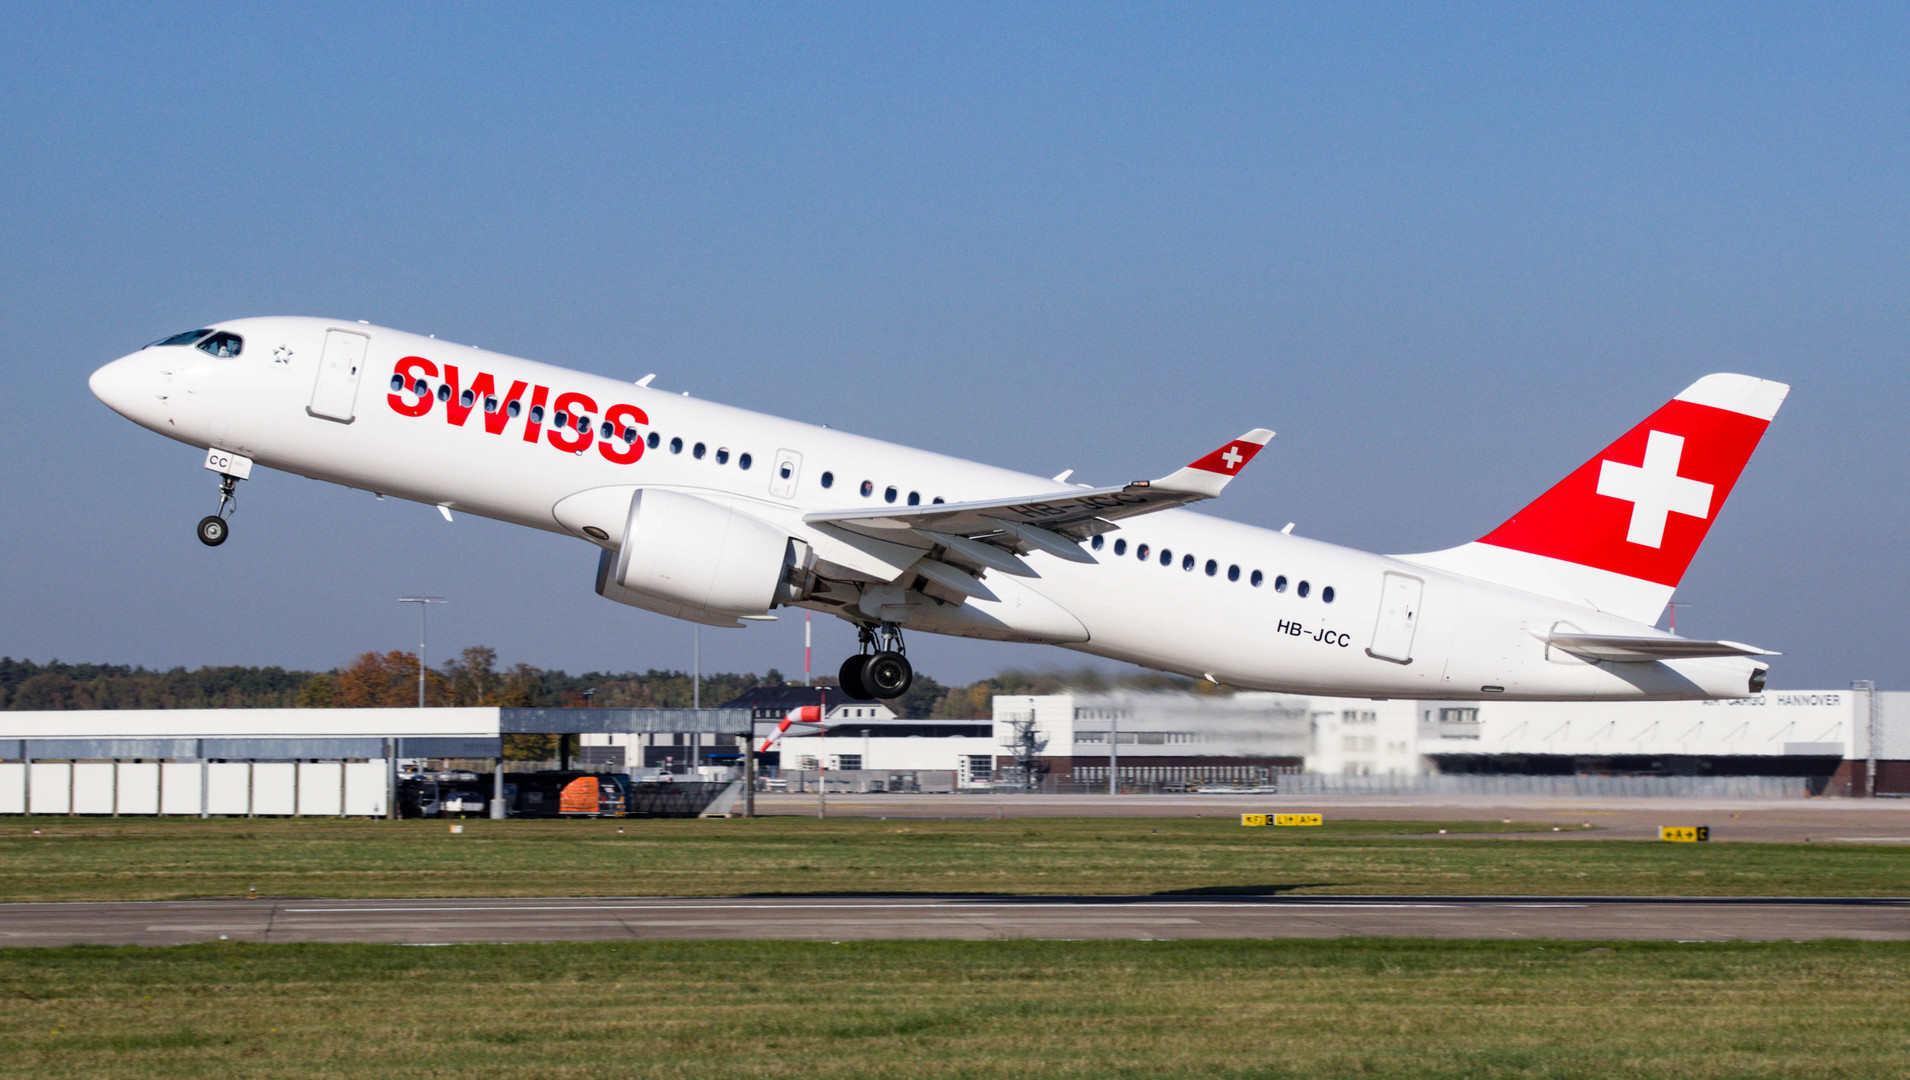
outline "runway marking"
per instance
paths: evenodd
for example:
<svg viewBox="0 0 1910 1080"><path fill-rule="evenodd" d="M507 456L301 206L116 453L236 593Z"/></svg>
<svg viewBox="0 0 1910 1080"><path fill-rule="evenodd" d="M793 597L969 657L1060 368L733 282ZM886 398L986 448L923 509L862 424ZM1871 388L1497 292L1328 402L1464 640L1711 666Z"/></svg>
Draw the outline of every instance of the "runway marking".
<svg viewBox="0 0 1910 1080"><path fill-rule="evenodd" d="M1353 902L1303 903L1193 902L1156 902L1122 903L1047 901L983 902L740 904L630 904L586 905L576 904L505 906L487 905L449 905L295 908L281 909L284 914L366 913L487 911L492 912L585 911L649 911L842 910L846 911L903 910L930 912L963 909L1010 912L1046 908L1079 908L1106 911L1145 909L1187 909L1202 910L1233 909L1290 913L1314 910L1353 909L1417 909L1504 908L1537 909L1583 908L1589 905L1577 903L1519 903L1497 904Z"/></svg>

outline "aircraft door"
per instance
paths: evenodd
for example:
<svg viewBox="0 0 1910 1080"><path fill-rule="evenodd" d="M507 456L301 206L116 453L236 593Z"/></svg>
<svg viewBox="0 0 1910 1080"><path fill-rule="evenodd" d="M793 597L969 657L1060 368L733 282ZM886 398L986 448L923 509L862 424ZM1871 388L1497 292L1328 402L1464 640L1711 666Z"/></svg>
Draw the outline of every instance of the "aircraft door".
<svg viewBox="0 0 1910 1080"><path fill-rule="evenodd" d="M800 475L801 455L793 450L783 449L778 451L773 464L770 491L773 496L785 499L793 498Z"/></svg>
<svg viewBox="0 0 1910 1080"><path fill-rule="evenodd" d="M1424 580L1405 574L1388 572L1384 574L1380 606L1371 644L1366 651L1369 656L1402 664L1410 663Z"/></svg>
<svg viewBox="0 0 1910 1080"><path fill-rule="evenodd" d="M349 423L354 419L354 406L360 374L367 355L369 340L366 334L331 328L326 333L324 349L321 355L308 413L313 416Z"/></svg>

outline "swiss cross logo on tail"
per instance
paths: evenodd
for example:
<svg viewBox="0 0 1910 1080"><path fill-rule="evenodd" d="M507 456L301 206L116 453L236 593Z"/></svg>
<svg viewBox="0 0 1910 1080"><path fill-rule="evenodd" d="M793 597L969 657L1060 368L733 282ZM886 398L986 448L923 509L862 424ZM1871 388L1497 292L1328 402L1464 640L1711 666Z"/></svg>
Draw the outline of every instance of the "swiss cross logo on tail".
<svg viewBox="0 0 1910 1080"><path fill-rule="evenodd" d="M1653 548L1661 547L1669 514L1674 513L1705 519L1710 515L1714 485L1677 475L1685 444L1684 437L1654 430L1650 431L1642 465L1634 466L1607 459L1601 461L1596 493L1633 503L1626 536L1627 542Z"/></svg>
<svg viewBox="0 0 1910 1080"><path fill-rule="evenodd" d="M1246 460L1236 444L1230 444L1220 456L1228 471L1237 471L1241 464Z"/></svg>
<svg viewBox="0 0 1910 1080"><path fill-rule="evenodd" d="M1716 374L1699 380L1479 542L1672 587L1680 580L1789 389L1781 383L1733 374Z"/></svg>

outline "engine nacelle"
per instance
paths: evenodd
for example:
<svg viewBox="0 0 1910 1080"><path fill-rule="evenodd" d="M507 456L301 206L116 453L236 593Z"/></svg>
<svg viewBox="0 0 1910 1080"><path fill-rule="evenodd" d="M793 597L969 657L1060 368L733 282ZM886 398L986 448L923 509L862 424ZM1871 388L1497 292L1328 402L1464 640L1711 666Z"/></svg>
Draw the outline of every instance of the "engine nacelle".
<svg viewBox="0 0 1910 1080"><path fill-rule="evenodd" d="M797 598L789 583L793 563L801 570L786 531L726 505L670 490L640 489L632 496L620 548L606 577L625 589L687 608L738 615L764 614L777 602Z"/></svg>

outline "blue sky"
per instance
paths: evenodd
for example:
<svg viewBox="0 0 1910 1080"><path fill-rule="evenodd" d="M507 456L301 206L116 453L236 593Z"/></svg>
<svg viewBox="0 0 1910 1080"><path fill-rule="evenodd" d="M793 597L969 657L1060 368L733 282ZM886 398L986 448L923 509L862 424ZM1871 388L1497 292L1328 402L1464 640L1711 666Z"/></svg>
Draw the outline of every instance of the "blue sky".
<svg viewBox="0 0 1910 1080"><path fill-rule="evenodd" d="M1212 512L1372 550L1423 551L1478 537L1699 375L1729 369L1793 382L1792 395L1680 590L1682 630L1782 649L1772 685L1828 687L1861 677L1906 689L1910 451L1910 9L1899 6L1445 5L215 6L15 6L0 51L0 358L13 408L0 445L0 654L153 664L258 663L330 667L367 648L411 647L417 622L396 595L438 592L433 652L484 642L513 660L574 669L687 666L690 628L596 598L586 545L267 472L244 485L232 543L203 550L190 530L216 497L195 453L119 420L86 392L88 372L149 340L212 320L265 313L357 318L660 385L1004 465L1105 483L1161 473L1243 429L1265 424L1281 435ZM1076 665L1073 654L915 636L917 665L948 682L1009 666ZM702 637L709 669L800 668L800 618ZM818 620L818 653L830 668L851 634Z"/></svg>

